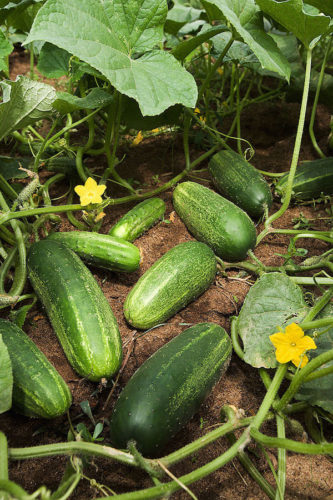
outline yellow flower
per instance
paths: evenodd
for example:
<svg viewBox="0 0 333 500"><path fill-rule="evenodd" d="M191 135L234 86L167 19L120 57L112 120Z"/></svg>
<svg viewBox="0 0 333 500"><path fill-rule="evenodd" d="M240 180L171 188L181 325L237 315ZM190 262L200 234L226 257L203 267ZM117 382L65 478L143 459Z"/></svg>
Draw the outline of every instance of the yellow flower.
<svg viewBox="0 0 333 500"><path fill-rule="evenodd" d="M200 116L199 119L202 123L206 123L206 117L202 116Z"/></svg>
<svg viewBox="0 0 333 500"><path fill-rule="evenodd" d="M159 128L155 128L150 131L153 133L157 133L161 130Z"/></svg>
<svg viewBox="0 0 333 500"><path fill-rule="evenodd" d="M97 185L96 181L90 177L86 180L85 185L78 185L74 188L75 192L79 195L80 199L80 204L84 206L88 205L92 203L94 204L101 203L103 198L101 196L104 192L107 186L103 185Z"/></svg>
<svg viewBox="0 0 333 500"><path fill-rule="evenodd" d="M223 70L220 66L217 70L217 73L221 75L223 74Z"/></svg>
<svg viewBox="0 0 333 500"><path fill-rule="evenodd" d="M194 111L194 113L199 114L200 114L200 109L196 107Z"/></svg>
<svg viewBox="0 0 333 500"><path fill-rule="evenodd" d="M308 336L304 336L304 332L300 326L295 323L292 323L286 327L285 332L277 332L269 337L271 341L276 349L276 358L279 363L286 363L290 361L296 366L302 368L308 363L308 358L305 354L305 351L318 348L312 338Z"/></svg>
<svg viewBox="0 0 333 500"><path fill-rule="evenodd" d="M143 139L143 136L141 131L139 131L137 135L133 140L131 145L133 146L137 146Z"/></svg>

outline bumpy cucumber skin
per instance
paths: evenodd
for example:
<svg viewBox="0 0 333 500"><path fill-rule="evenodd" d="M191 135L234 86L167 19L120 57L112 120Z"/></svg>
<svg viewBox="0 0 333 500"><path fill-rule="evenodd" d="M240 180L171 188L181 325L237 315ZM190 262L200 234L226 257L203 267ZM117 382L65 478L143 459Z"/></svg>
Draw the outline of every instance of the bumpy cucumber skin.
<svg viewBox="0 0 333 500"><path fill-rule="evenodd" d="M306 162L297 167L296 173L293 181L292 192L292 197L301 200L308 200L319 197L322 193L326 195L333 195L333 158L325 158L323 159ZM282 197L285 195L288 177L288 172L285 175L281 177L275 187L276 192Z"/></svg>
<svg viewBox="0 0 333 500"><path fill-rule="evenodd" d="M44 418L51 419L59 416L65 413L71 405L72 399L70 391L67 385L58 372L34 343L18 326L6 320L0 319L0 331L3 341L7 348L11 361L13 373L13 406L18 412L30 417Z"/></svg>
<svg viewBox="0 0 333 500"><path fill-rule="evenodd" d="M29 250L28 259L28 269L30 281L44 306L57 336L70 363L78 374L92 381L98 381L102 378L109 378L118 371L122 358L122 346L118 326L110 306L93 276L77 255L70 249L56 241L45 239L33 244Z"/></svg>
<svg viewBox="0 0 333 500"><path fill-rule="evenodd" d="M152 356L136 371L123 390L115 406L110 425L112 443L119 448L126 448L128 441L132 439L136 441L138 448L145 456L154 456L159 453L167 443L187 422L196 412L215 384L220 378L228 366L232 349L230 338L222 327L213 323L201 323L189 328L162 347Z"/></svg>
<svg viewBox="0 0 333 500"><path fill-rule="evenodd" d="M213 251L206 245L199 242L185 242L175 246L154 263L138 281L127 296L124 305L124 314L127 321L136 328L147 329L165 321L205 291L213 283L216 273L216 261Z"/></svg>
<svg viewBox="0 0 333 500"><path fill-rule="evenodd" d="M47 238L56 241L67 246L80 256L85 261L98 267L121 272L132 272L138 269L140 262L140 250L133 244L120 238L102 234L85 231L72 231L68 232L61 232L53 233Z"/></svg>
<svg viewBox="0 0 333 500"><path fill-rule="evenodd" d="M176 211L192 234L199 240L209 245L220 258L230 262L236 262L242 260L246 257L248 250L254 248L256 241L256 232L254 224L248 215L242 210L234 204L208 188L197 183L188 181L180 184L175 188L173 195L173 204Z"/></svg>
<svg viewBox="0 0 333 500"><path fill-rule="evenodd" d="M260 173L238 153L224 150L219 152L212 157L209 163L209 170L215 186L220 193L239 207L252 217L256 218L261 217L264 213L266 208L270 208L272 204L272 194L268 184Z"/></svg>
<svg viewBox="0 0 333 500"><path fill-rule="evenodd" d="M159 198L152 198L143 201L138 204L128 212L113 226L109 232L109 235L119 237L131 242L137 238L156 223L160 219L164 216L166 208L165 202Z"/></svg>

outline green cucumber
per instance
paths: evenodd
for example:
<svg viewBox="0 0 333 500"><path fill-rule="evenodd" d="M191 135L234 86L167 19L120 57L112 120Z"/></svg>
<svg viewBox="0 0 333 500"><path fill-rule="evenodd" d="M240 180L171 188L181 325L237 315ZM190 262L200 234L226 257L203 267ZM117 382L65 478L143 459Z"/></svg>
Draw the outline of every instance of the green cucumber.
<svg viewBox="0 0 333 500"><path fill-rule="evenodd" d="M131 242L133 241L156 223L159 219L163 218L166 208L165 202L159 198L152 198L143 201L138 204L128 212L113 226L109 232L109 235L119 237Z"/></svg>
<svg viewBox="0 0 333 500"><path fill-rule="evenodd" d="M201 323L189 328L166 344L141 365L126 385L116 403L110 423L111 441L117 448L126 448L128 441L134 440L139 450L146 456L154 456L159 453L168 442L190 419L196 412L215 384L219 380L229 364L232 348L230 338L223 328L213 323Z"/></svg>
<svg viewBox="0 0 333 500"><path fill-rule="evenodd" d="M64 245L49 239L45 239L31 245L28 256L28 270L31 283L45 308L56 334L71 365L80 375L93 381L98 381L103 378L110 378L119 369L122 358L121 340L117 323L110 306L93 276L77 255Z"/></svg>
<svg viewBox="0 0 333 500"><path fill-rule="evenodd" d="M165 321L209 288L214 280L216 272L216 260L214 254L208 246L202 243L193 241L178 244L156 261L137 282L128 295L124 304L124 314L127 321L136 328L147 329Z"/></svg>
<svg viewBox="0 0 333 500"><path fill-rule="evenodd" d="M256 241L256 232L255 227L252 221L246 213L234 204L208 188L194 182L183 182L176 187L173 193L173 203L176 211L192 234L199 240L209 245L220 258L232 262L240 261L246 257L248 250L254 248Z"/></svg>
<svg viewBox="0 0 333 500"><path fill-rule="evenodd" d="M225 150L217 153L212 157L209 163L209 169L214 184L219 192L242 209L249 215L256 218L260 217L264 214L265 210L270 208L272 204L272 196L270 188L268 184L258 170L255 168L239 154L233 151Z"/></svg>
<svg viewBox="0 0 333 500"><path fill-rule="evenodd" d="M85 231L71 231L69 232L61 232L53 233L47 238L63 244L71 249L81 257L82 259L95 266L111 270L126 272L132 272L139 268L140 260L140 250L135 245L120 238L98 233Z"/></svg>
<svg viewBox="0 0 333 500"><path fill-rule="evenodd" d="M293 180L292 191L292 197L301 200L308 200L320 197L321 194L328 195L333 195L333 159L332 157L305 162L298 166ZM280 178L275 187L276 192L282 197L284 197L286 190L288 177L289 173L286 174Z"/></svg>
<svg viewBox="0 0 333 500"><path fill-rule="evenodd" d="M13 373L13 406L18 412L31 417L55 418L65 413L71 404L72 400L71 394L67 385L63 379L46 357L37 347L34 343L19 327L7 320L0 319L0 331L3 341L7 348L11 361Z"/></svg>

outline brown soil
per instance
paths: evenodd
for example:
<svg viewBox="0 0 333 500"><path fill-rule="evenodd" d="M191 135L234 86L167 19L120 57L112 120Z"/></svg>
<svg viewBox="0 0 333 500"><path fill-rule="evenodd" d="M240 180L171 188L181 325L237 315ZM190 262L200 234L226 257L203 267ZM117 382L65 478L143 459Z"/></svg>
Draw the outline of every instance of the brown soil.
<svg viewBox="0 0 333 500"><path fill-rule="evenodd" d="M108 444L108 419L121 389L141 363L164 344L192 324L207 321L217 322L229 331L230 316L237 314L253 280L235 279L239 273L231 271L226 278L217 275L215 283L199 298L172 318L164 325L137 338L125 369L107 408L103 410L110 388L104 388L82 379L71 369L64 356L46 316L39 303L28 315L24 328L61 374L69 385L73 395L73 404L69 412L74 425L82 421L91 429L90 421L82 414L79 403L86 400L90 403L96 421L104 421L103 443ZM131 274L121 274L91 268L117 318L124 344L124 353L137 333L125 323L122 309L123 303L130 289L141 275L161 256L178 243L193 239L172 208L172 190L160 195L167 203L166 220L156 225L134 243L142 250L142 263L139 271ZM247 415L255 415L265 393L257 371L233 355L228 371L212 392L200 410L168 446L164 453L171 452L208 432L211 427L219 424L221 407L227 403L243 409ZM286 171L290 163L299 110L299 105L274 102L246 110L242 119L242 136L248 139L257 151L252 163L263 170ZM126 157L122 165L122 176L135 178L143 185L152 186L152 176L158 174L160 184L182 169L184 162L180 137L147 138L136 148L127 148ZM333 489L332 461L323 456L302 456L288 452L286 499L327 499ZM94 458L84 470L87 479L82 479L71 498L83 500L103 496L96 483L107 486L117 493L136 490L153 485L146 474L108 460ZM221 500L245 499L254 500L267 498L236 459L190 487L198 499ZM0 416L0 428L7 436L10 447L21 447L65 441L69 426L66 416L50 421L28 419L11 411ZM52 490L56 489L66 466L65 456L11 462L10 479L19 483L31 493L42 484ZM228 448L228 441L222 438L170 470L178 477L212 460ZM286 252L287 237L271 235L260 244L255 253L265 264L276 265L284 261L275 254ZM293 207L277 222L280 228L293 228L292 220L302 212L308 218L328 217L324 205ZM319 106L316 132L320 145L325 151L330 117L325 108ZM110 227L130 206L109 207L101 231L106 233ZM267 462L257 449L258 455L250 454L255 464L267 480L274 486L274 479ZM326 243L303 239L298 243L309 250L309 256L321 253L329 248ZM306 133L301 154L301 160L316 158ZM66 191L66 185L59 185L51 194L55 198ZM177 500L190 498L184 490L172 496ZM211 186L207 173L198 173L207 186ZM269 456L276 466L276 450L270 450ZM269 433L275 433L274 424L262 427ZM63 218L62 230L71 230L69 223ZM191 153L193 158L202 152L193 147ZM114 187L110 186L109 194L119 196ZM272 212L278 208L280 200L275 200ZM323 227L324 222L318 221L316 227ZM302 439L294 434L288 435L295 439ZM88 160L93 168L96 160Z"/></svg>

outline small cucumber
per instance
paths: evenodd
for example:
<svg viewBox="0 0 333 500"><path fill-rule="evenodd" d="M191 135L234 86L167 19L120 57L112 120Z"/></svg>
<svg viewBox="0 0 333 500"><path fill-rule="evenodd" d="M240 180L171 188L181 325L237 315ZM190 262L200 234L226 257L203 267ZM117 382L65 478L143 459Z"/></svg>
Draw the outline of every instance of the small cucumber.
<svg viewBox="0 0 333 500"><path fill-rule="evenodd" d="M270 208L272 204L272 195L268 184L260 173L248 162L240 155L233 151L225 150L217 153L212 157L209 163L209 170L217 190L225 197L234 203L252 217L258 218L264 214L266 208Z"/></svg>
<svg viewBox="0 0 333 500"><path fill-rule="evenodd" d="M216 272L216 260L213 252L208 246L202 243L193 241L178 244L165 254L148 269L131 290L124 303L124 312L126 320L136 328L147 329L165 321L205 291L213 283Z"/></svg>
<svg viewBox="0 0 333 500"><path fill-rule="evenodd" d="M126 448L129 440L135 440L138 448L145 456L154 456L159 453L168 442L190 419L196 412L215 384L221 377L228 366L232 349L230 338L224 329L215 323L201 323L187 329L161 348L140 366L124 388L116 404L110 421L111 441L117 448Z"/></svg>
<svg viewBox="0 0 333 500"><path fill-rule="evenodd" d="M41 418L55 418L65 413L71 404L72 399L70 391L67 385L63 379L46 357L37 347L34 343L18 326L4 319L0 319L0 331L3 341L7 348L11 361L13 373L13 406L15 410L27 416Z"/></svg>
<svg viewBox="0 0 333 500"><path fill-rule="evenodd" d="M292 197L301 200L308 200L320 197L321 194L328 195L333 195L333 158L325 158L306 162L297 167L296 173L293 181L292 190ZM275 187L276 192L282 197L284 197L286 191L288 176L288 172L285 175L281 177Z"/></svg>
<svg viewBox="0 0 333 500"><path fill-rule="evenodd" d="M109 232L109 235L119 237L131 242L133 241L156 223L159 219L163 218L166 208L165 202L159 198L152 198L143 201L138 204L128 212L113 226Z"/></svg>
<svg viewBox="0 0 333 500"><path fill-rule="evenodd" d="M75 370L82 376L94 381L98 381L102 378L110 378L119 369L122 358L121 340L117 323L109 304L93 276L77 255L71 250L58 242L47 238L33 244L30 248L28 256L28 271L30 280L46 311L56 334L69 361Z"/></svg>
<svg viewBox="0 0 333 500"><path fill-rule="evenodd" d="M66 246L79 255L82 259L95 266L111 270L125 272L132 272L139 268L140 260L140 250L135 245L120 238L102 234L86 231L72 231L68 232L62 232L52 233L47 240L54 240Z"/></svg>
<svg viewBox="0 0 333 500"><path fill-rule="evenodd" d="M183 182L176 187L173 193L173 200L174 208L189 230L198 240L202 241L211 247L218 256L228 261L233 262L239 261L245 258L249 249L254 248L256 241L256 232L255 227L252 221L246 213L234 204L208 188L194 182Z"/></svg>

